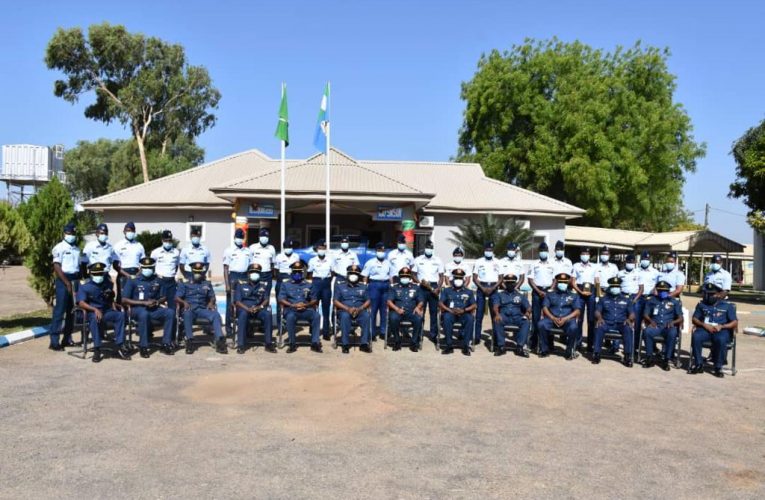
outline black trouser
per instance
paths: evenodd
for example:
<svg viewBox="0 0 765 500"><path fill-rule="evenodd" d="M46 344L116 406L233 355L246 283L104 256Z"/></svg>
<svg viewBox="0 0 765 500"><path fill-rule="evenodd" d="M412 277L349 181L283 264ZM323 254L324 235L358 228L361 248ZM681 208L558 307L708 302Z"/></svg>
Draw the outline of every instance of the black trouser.
<svg viewBox="0 0 765 500"><path fill-rule="evenodd" d="M232 307L234 295L239 282L247 277L245 272L235 272L229 271L229 283L228 290L226 294L225 330L227 335L232 335L233 331L233 323L235 318L235 314L233 314Z"/></svg>
<svg viewBox="0 0 765 500"><path fill-rule="evenodd" d="M429 282L431 290L423 289L426 294L426 299L425 304L429 312L429 327L431 340L436 340L438 333L438 309L439 297L432 290L439 287L437 282Z"/></svg>
<svg viewBox="0 0 765 500"><path fill-rule="evenodd" d="M276 317L281 319L282 315L282 308L279 302L279 294L283 283L291 278L289 273L278 273L276 280L275 287L276 309Z"/></svg>

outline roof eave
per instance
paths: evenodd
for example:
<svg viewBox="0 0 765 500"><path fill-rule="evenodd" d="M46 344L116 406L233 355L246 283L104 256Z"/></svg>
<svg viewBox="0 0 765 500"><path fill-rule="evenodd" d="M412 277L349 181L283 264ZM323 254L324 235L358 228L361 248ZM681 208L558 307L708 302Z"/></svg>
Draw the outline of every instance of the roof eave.
<svg viewBox="0 0 765 500"><path fill-rule="evenodd" d="M118 203L106 204L86 203L81 205L86 209L99 212L106 210L122 210L126 209L135 210L153 210L192 209L221 210L232 210L232 203L221 202L221 203L165 203L151 203L153 204L137 203L124 204Z"/></svg>
<svg viewBox="0 0 765 500"><path fill-rule="evenodd" d="M563 217L566 219L571 219L578 218L584 215L584 211L579 212L563 211L538 210L534 211L522 210L514 210L488 207L476 208L443 207L443 206L436 207L426 206L424 211L431 213L454 213L477 214L490 213L494 214L507 215L539 216Z"/></svg>

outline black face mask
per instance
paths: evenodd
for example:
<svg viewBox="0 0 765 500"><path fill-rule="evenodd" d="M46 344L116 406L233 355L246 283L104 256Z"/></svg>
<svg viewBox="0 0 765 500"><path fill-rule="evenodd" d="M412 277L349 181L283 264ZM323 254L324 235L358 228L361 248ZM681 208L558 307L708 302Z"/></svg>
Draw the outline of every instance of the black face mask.
<svg viewBox="0 0 765 500"><path fill-rule="evenodd" d="M713 305L717 303L719 299L720 298L716 295L718 294L709 293L705 293L702 300L705 304L709 305Z"/></svg>
<svg viewBox="0 0 765 500"><path fill-rule="evenodd" d="M511 292L515 290L517 283L515 282L506 282L508 281L504 282L504 286L507 291Z"/></svg>

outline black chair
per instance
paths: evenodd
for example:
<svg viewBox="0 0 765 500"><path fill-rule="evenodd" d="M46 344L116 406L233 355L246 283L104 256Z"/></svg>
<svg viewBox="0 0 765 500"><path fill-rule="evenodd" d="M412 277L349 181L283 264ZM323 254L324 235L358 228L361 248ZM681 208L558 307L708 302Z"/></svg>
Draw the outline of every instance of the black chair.
<svg viewBox="0 0 765 500"><path fill-rule="evenodd" d="M731 338L727 344L727 348L730 353L732 357L731 362L730 372L732 376L735 376L737 372L736 364L737 338L737 331L733 330L731 333ZM702 349L706 348L711 350L712 346L711 341L707 341L702 343ZM689 374L693 361L692 354L688 361L687 366L687 370ZM704 360L703 363L707 363Z"/></svg>
<svg viewBox="0 0 765 500"><path fill-rule="evenodd" d="M682 331L683 325L682 323L677 326L678 333L675 341L674 354L674 359L671 360L676 368L680 368L680 347L682 344ZM640 363L642 359L641 351L643 348L643 336L646 327L644 325L641 329L638 347L635 354L637 363ZM664 334L654 337L655 343L660 343L663 345L666 341L665 335Z"/></svg>
<svg viewBox="0 0 765 500"><path fill-rule="evenodd" d="M81 348L66 353L84 360L87 359L87 354L94 351L95 346L89 347L88 345L92 337L87 320L87 312L79 307L74 307L75 319L80 311L82 320L79 325L81 333ZM102 321L103 331L102 343L105 341L113 341L115 333L114 328L115 324L111 321ZM101 350L112 353L117 351L117 346L105 347L102 345Z"/></svg>
<svg viewBox="0 0 765 500"><path fill-rule="evenodd" d="M310 333L310 328L311 324L309 320L301 319L297 319L296 326L295 345L298 346L310 347L312 345ZM277 346L281 349L285 346L284 337L286 334L286 316L287 308L281 307L281 317L279 322ZM301 333L304 328L308 328L309 333L308 340L301 340Z"/></svg>
<svg viewBox="0 0 765 500"><path fill-rule="evenodd" d="M448 333L444 328L443 312L439 311L438 315L439 327L439 333L436 337L435 346L436 350L440 350L442 343L441 337L443 334L444 342ZM453 336L453 340L457 340L459 342L463 340L462 336L459 333L460 329L465 325L460 319L455 319L453 326L453 330L451 333ZM474 346L472 340L473 332L466 332L471 338L469 345L471 352L474 352Z"/></svg>
<svg viewBox="0 0 765 500"><path fill-rule="evenodd" d="M184 347L186 342L191 342L194 340L192 327L192 338L188 340L185 339L185 330L183 316L183 310L182 306L178 306L176 313L177 336L178 342L177 340L178 345ZM211 339L207 342L210 347L216 348L214 336L210 333L212 328L212 322L203 317L196 317L193 322L193 326L200 327L209 338Z"/></svg>
<svg viewBox="0 0 765 500"><path fill-rule="evenodd" d="M410 321L402 319L399 323L399 334L402 341L402 346L408 347L414 345L412 341L413 323ZM388 312L388 318L386 322L386 328L383 339L384 345L384 349L388 349L389 344L388 339L388 333L390 326L390 309ZM424 335L421 331L420 342L416 345L421 351Z"/></svg>
<svg viewBox="0 0 765 500"><path fill-rule="evenodd" d="M503 325L503 329L506 341L507 342L512 336L516 349L518 346L515 337L519 331L519 327L514 325ZM497 346L497 340L492 330L492 334L490 337L490 352L496 352ZM525 344L523 347L526 348Z"/></svg>
<svg viewBox="0 0 765 500"><path fill-rule="evenodd" d="M340 324L339 325L338 311L333 304L332 311L332 345L333 349L337 349L340 341L342 332ZM360 333L357 333L357 329L361 327L358 318L351 317L351 331L349 335L349 347L361 347L361 337ZM371 351L372 348L372 341L368 344ZM371 333L371 323L369 326Z"/></svg>
<svg viewBox="0 0 765 500"><path fill-rule="evenodd" d="M245 334L245 347L266 347L266 339L265 332L262 333L262 336L259 340L256 333L259 330L263 330L263 323L259 318L249 315L247 323L247 331ZM239 311L233 303L231 305L233 309L233 321L232 330L233 334L231 338L229 347L233 348L237 348L238 328L238 323L237 316Z"/></svg>
<svg viewBox="0 0 765 500"><path fill-rule="evenodd" d="M612 329L608 329L604 334L604 340L615 341L620 341L624 342L623 338L621 334L618 330ZM616 359L618 359L619 355L618 352L614 353L611 353L610 350L605 350L601 349L601 356ZM630 359L634 362L635 358L634 348L631 354Z"/></svg>
<svg viewBox="0 0 765 500"><path fill-rule="evenodd" d="M135 350L132 338L134 331L137 327L137 321L131 315L132 310L130 306L126 306L126 318L127 328L125 346L131 351ZM160 348L162 346L161 342L154 342L153 331L154 328L164 328L164 323L161 319L150 318L151 326L149 334L150 347Z"/></svg>

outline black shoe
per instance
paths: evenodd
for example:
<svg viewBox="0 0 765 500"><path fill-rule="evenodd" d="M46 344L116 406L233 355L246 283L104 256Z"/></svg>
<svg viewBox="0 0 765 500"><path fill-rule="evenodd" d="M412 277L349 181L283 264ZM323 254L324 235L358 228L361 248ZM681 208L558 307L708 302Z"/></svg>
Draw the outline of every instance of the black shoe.
<svg viewBox="0 0 765 500"><path fill-rule="evenodd" d="M175 354L175 350L171 344L163 344L160 349L160 353L161 352L166 355L170 355L170 356Z"/></svg>
<svg viewBox="0 0 765 500"><path fill-rule="evenodd" d="M453 353L454 351L453 347L446 347L442 350L442 354L444 355L448 355Z"/></svg>
<svg viewBox="0 0 765 500"><path fill-rule="evenodd" d="M703 373L704 369L703 365L692 365L689 371L689 374L698 374Z"/></svg>
<svg viewBox="0 0 765 500"><path fill-rule="evenodd" d="M573 350L570 352L567 350L565 353L565 358L567 361L571 361L575 359L576 357L575 353Z"/></svg>
<svg viewBox="0 0 765 500"><path fill-rule="evenodd" d="M414 344L410 345L410 351L413 352L418 352L419 350L419 346L417 344Z"/></svg>
<svg viewBox="0 0 765 500"><path fill-rule="evenodd" d="M188 355L193 354L194 350L194 349L191 342L187 340L185 348L185 353Z"/></svg>
<svg viewBox="0 0 765 500"><path fill-rule="evenodd" d="M331 335L328 333L324 333L323 335L322 333L322 338L326 341L332 340L331 339Z"/></svg>
<svg viewBox="0 0 765 500"><path fill-rule="evenodd" d="M236 351L238 355L239 354L245 354L246 351L246 347L244 346L239 346Z"/></svg>
<svg viewBox="0 0 765 500"><path fill-rule="evenodd" d="M344 354L348 354L350 351L350 347L347 345L343 345L342 348L342 353Z"/></svg>
<svg viewBox="0 0 765 500"><path fill-rule="evenodd" d="M363 344L360 347L361 352L370 353L372 352L371 346L370 348L369 344Z"/></svg>
<svg viewBox="0 0 765 500"><path fill-rule="evenodd" d="M634 365L632 358L629 356L625 356L623 361L623 365L626 367L630 368L633 367L633 363Z"/></svg>
<svg viewBox="0 0 765 500"><path fill-rule="evenodd" d="M650 368L654 366L655 366L656 363L654 359L652 358L646 358L643 362L643 367L646 368Z"/></svg>
<svg viewBox="0 0 765 500"><path fill-rule="evenodd" d="M473 340L473 345L477 345L476 346L480 344L481 342L481 338L477 338Z"/></svg>
<svg viewBox="0 0 765 500"><path fill-rule="evenodd" d="M541 358L545 358L550 356L550 352L548 351L543 351L539 353L539 357Z"/></svg>
<svg viewBox="0 0 765 500"><path fill-rule="evenodd" d="M529 358L530 357L528 352L522 347L517 347L514 352L516 356L527 358Z"/></svg>
<svg viewBox="0 0 765 500"><path fill-rule="evenodd" d="M715 377L720 378L724 378L724 374L721 368L715 368L713 374Z"/></svg>
<svg viewBox="0 0 765 500"><path fill-rule="evenodd" d="M464 347L461 352L465 356L471 356L471 352L470 348L466 347Z"/></svg>
<svg viewBox="0 0 765 500"><path fill-rule="evenodd" d="M116 352L117 356L118 357L123 360L131 360L131 353L122 345L120 345L117 350Z"/></svg>
<svg viewBox="0 0 765 500"><path fill-rule="evenodd" d="M93 350L93 355L92 362L94 363L98 363L103 359L103 355L99 347Z"/></svg>
<svg viewBox="0 0 765 500"><path fill-rule="evenodd" d="M400 351L401 349L401 343L402 342L399 341L395 342L392 348L393 351Z"/></svg>
<svg viewBox="0 0 765 500"><path fill-rule="evenodd" d="M270 344L266 344L265 349L267 352L272 353L276 353L277 351L277 350L273 343L268 343Z"/></svg>
<svg viewBox="0 0 765 500"><path fill-rule="evenodd" d="M598 352L598 354L593 354L593 355L591 360L592 364L599 364L601 361L601 356Z"/></svg>
<svg viewBox="0 0 765 500"><path fill-rule="evenodd" d="M293 353L297 351L297 347L296 344L290 344L287 350L285 351L288 353Z"/></svg>
<svg viewBox="0 0 765 500"><path fill-rule="evenodd" d="M216 343L216 352L220 354L228 354L228 351L226 341L224 337L220 337Z"/></svg>
<svg viewBox="0 0 765 500"><path fill-rule="evenodd" d="M323 352L321 343L313 343L311 346L310 350L317 353L321 353Z"/></svg>
<svg viewBox="0 0 765 500"><path fill-rule="evenodd" d="M504 347L498 347L495 349L494 356L502 356L506 354L508 352L507 351L506 347L502 346Z"/></svg>
<svg viewBox="0 0 765 500"><path fill-rule="evenodd" d="M65 350L63 345L59 344L55 345L49 345L49 347L48 348L53 351L63 351Z"/></svg>
<svg viewBox="0 0 765 500"><path fill-rule="evenodd" d="M660 366L662 370L666 371L670 371L670 365L668 360L664 359L663 358L660 362Z"/></svg>
<svg viewBox="0 0 765 500"><path fill-rule="evenodd" d="M149 358L150 356L150 352L149 348L144 347L140 347L142 348L139 348L141 358Z"/></svg>
<svg viewBox="0 0 765 500"><path fill-rule="evenodd" d="M74 347L76 344L70 339L64 339L61 344L61 345L63 348L70 347Z"/></svg>

